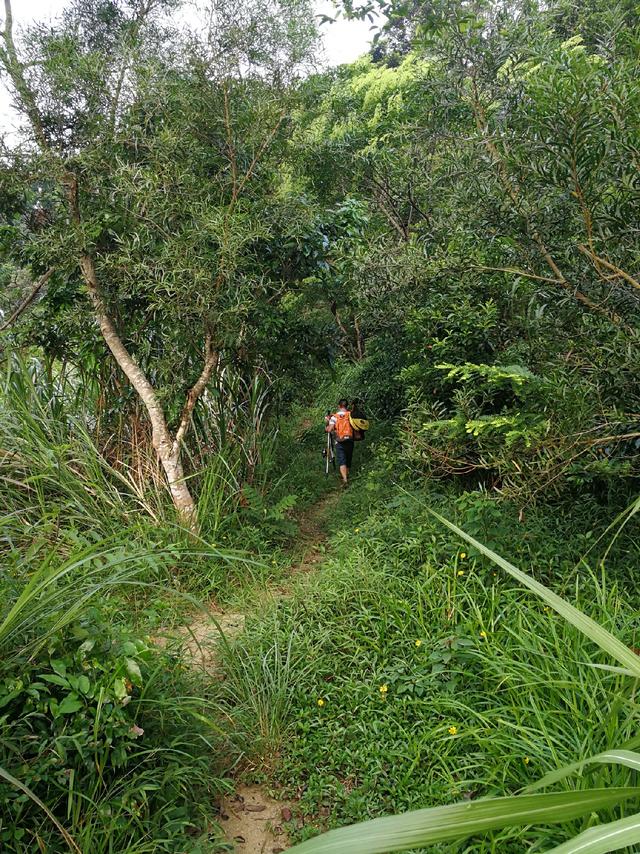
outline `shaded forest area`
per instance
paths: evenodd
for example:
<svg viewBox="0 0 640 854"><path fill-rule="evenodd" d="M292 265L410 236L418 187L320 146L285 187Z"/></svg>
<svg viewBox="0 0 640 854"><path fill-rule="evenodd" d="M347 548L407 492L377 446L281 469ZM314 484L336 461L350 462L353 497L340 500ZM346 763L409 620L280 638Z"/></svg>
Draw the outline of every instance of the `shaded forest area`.
<svg viewBox="0 0 640 854"><path fill-rule="evenodd" d="M176 0L70 0L56 23L18 27L5 0L0 70L20 122L2 137L0 163L0 849L9 852L229 852L219 798L244 780L287 797L287 840L301 852L601 852L638 849L638 596L633 578L638 556L640 242L640 10L633 0L412 0L345 2L339 12L373 21L371 52L351 64L320 71L318 21L309 0L211 0L195 23ZM323 415L344 396L363 399L372 426L344 493L322 472ZM194 622L239 612L243 631L216 644L215 665L193 667ZM300 551L316 536L317 569L300 573ZM384 815L389 825L358 824Z"/></svg>

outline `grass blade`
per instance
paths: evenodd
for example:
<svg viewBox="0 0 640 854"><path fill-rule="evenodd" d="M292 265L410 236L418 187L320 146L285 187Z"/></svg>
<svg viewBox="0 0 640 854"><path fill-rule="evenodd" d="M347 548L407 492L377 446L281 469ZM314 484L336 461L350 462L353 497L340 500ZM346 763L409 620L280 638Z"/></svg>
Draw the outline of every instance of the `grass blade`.
<svg viewBox="0 0 640 854"><path fill-rule="evenodd" d="M536 782L526 787L525 792L532 792L544 787L554 784L590 764L616 764L623 765L640 772L640 753L627 750L610 750L556 769L550 772Z"/></svg>
<svg viewBox="0 0 640 854"><path fill-rule="evenodd" d="M604 854L634 845L636 851L635 844L640 842L640 812L631 816L587 830L565 843L551 850L546 854Z"/></svg>
<svg viewBox="0 0 640 854"><path fill-rule="evenodd" d="M60 823L46 805L27 786L0 766L0 777L15 788L22 792L34 803L41 809L42 809L58 830L65 840L70 849L78 854L83 853L66 829Z"/></svg>
<svg viewBox="0 0 640 854"><path fill-rule="evenodd" d="M410 812L395 816L389 816L334 830L289 849L290 854L381 854L385 852L400 851L432 844L465 838L471 835L494 829L542 823L566 822L602 808L610 807L640 794L640 787L625 788L591 789L578 791L503 797L455 804Z"/></svg>
<svg viewBox="0 0 640 854"><path fill-rule="evenodd" d="M532 577L519 569L432 509L427 507L428 512L443 524L503 569L509 574L541 598L568 622L593 641L632 673L636 678L640 678L640 657L630 650L625 644L588 616Z"/></svg>

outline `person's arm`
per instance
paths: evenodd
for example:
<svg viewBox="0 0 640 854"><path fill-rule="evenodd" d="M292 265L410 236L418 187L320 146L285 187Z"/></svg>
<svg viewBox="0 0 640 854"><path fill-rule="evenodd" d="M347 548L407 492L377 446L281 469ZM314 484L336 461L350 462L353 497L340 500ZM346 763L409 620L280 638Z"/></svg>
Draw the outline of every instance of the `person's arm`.
<svg viewBox="0 0 640 854"><path fill-rule="evenodd" d="M334 431L336 423L336 420L334 416L329 417L328 414L325 418L326 427L324 432L329 433Z"/></svg>

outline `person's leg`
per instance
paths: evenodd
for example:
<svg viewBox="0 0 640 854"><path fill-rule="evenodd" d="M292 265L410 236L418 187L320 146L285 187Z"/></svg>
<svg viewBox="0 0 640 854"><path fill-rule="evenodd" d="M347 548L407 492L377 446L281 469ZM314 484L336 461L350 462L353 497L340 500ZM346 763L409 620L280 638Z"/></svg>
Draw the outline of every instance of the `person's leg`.
<svg viewBox="0 0 640 854"><path fill-rule="evenodd" d="M342 482L346 486L349 481L349 470L351 467L351 460L353 456L353 441L349 441L349 439L345 439L344 442L338 442L337 448L340 448L340 452L338 456L338 461L340 464L340 474L342 478Z"/></svg>
<svg viewBox="0 0 640 854"><path fill-rule="evenodd" d="M336 442L336 456L343 484L347 485L348 477L349 460L347 456L345 445L347 443L340 442Z"/></svg>
<svg viewBox="0 0 640 854"><path fill-rule="evenodd" d="M345 483L347 482L349 472L350 472L353 454L354 446L354 440L348 440L342 444L344 444L345 459L347 475L344 479Z"/></svg>

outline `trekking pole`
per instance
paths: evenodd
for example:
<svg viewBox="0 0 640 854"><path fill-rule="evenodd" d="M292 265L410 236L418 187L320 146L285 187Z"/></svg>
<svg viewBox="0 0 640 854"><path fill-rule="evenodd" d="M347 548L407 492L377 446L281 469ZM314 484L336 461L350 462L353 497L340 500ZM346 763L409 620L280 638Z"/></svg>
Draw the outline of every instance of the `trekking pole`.
<svg viewBox="0 0 640 854"><path fill-rule="evenodd" d="M335 471L335 455L333 451L333 444L331 432L326 432L326 439L322 454L324 464L325 476L328 477L330 466L332 465ZM331 411L327 410L327 417L331 417Z"/></svg>

